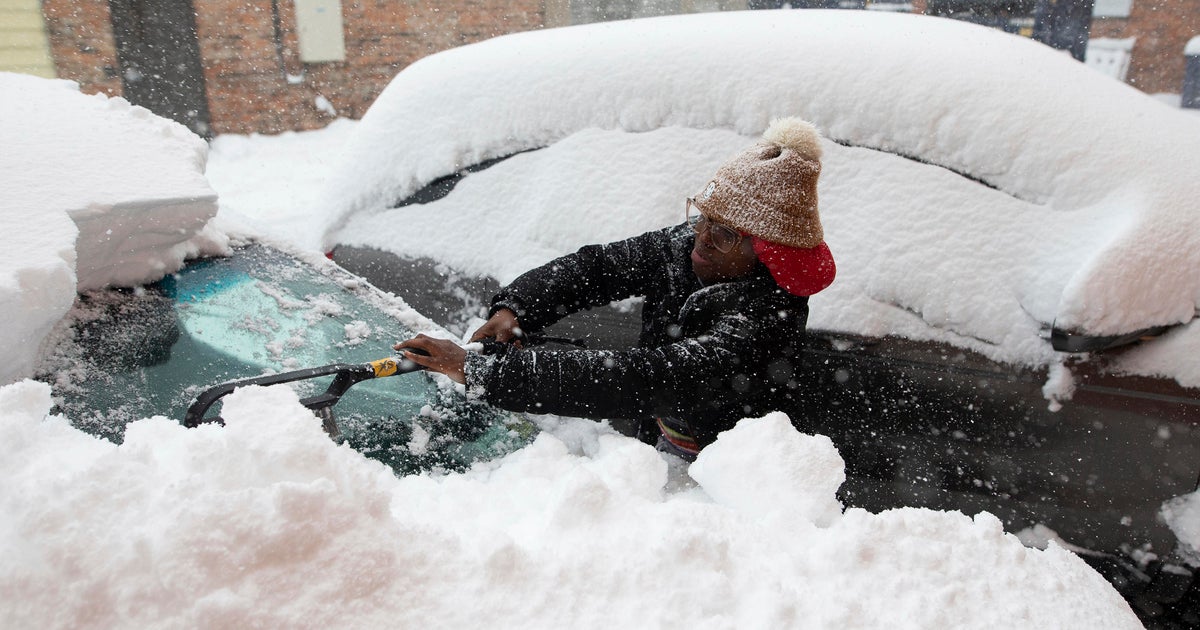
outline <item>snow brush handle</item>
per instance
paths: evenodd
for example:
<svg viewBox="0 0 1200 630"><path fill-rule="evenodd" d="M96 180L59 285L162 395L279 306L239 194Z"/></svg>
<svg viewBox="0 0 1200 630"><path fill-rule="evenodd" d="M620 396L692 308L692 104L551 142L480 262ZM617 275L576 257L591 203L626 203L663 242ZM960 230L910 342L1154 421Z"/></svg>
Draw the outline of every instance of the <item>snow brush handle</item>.
<svg viewBox="0 0 1200 630"><path fill-rule="evenodd" d="M220 416L204 417L209 408L221 398L241 387L253 385L266 386L334 375L334 379L326 391L321 394L300 400L306 408L319 412L336 404L342 395L355 384L363 381L419 371L424 368L404 358L390 357L362 364L336 364L232 381L215 386L201 393L189 407L183 421L184 427L193 428L203 423L214 422L224 424Z"/></svg>

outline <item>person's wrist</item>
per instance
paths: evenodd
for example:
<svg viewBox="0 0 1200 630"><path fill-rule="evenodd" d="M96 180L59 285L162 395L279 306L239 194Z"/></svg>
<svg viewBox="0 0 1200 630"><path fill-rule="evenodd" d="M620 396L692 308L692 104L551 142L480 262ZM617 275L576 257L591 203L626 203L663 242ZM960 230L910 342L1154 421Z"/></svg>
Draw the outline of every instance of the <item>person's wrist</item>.
<svg viewBox="0 0 1200 630"><path fill-rule="evenodd" d="M464 362L464 370L465 384L470 392L474 388L481 397L485 389L485 385L492 374L497 357L493 355L482 354L474 352L468 352Z"/></svg>
<svg viewBox="0 0 1200 630"><path fill-rule="evenodd" d="M524 311L519 304L514 301L508 300L504 300L500 301L494 302L489 310L488 316L489 318L493 317L502 310L506 310L510 312L514 318L518 319L523 315Z"/></svg>

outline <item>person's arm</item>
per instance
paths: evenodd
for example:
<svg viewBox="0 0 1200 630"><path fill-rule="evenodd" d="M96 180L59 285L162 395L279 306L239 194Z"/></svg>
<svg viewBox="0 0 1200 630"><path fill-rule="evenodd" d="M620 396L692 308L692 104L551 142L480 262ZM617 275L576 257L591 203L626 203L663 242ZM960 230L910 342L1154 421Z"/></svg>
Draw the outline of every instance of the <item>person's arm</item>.
<svg viewBox="0 0 1200 630"><path fill-rule="evenodd" d="M679 247L678 228L668 228L613 243L587 246L522 275L494 298L489 320L472 335L471 342L490 339L503 343L513 342L519 348L522 331L536 331L568 314L589 306L598 306L633 295L646 294L656 278L661 278L672 257L672 247ZM420 336L394 345L395 350L419 349L428 355L405 354L407 358L429 369L445 374L457 382L463 384L466 352L454 342Z"/></svg>
<svg viewBox="0 0 1200 630"><path fill-rule="evenodd" d="M744 316L733 314L721 318L707 334L652 349L638 348L622 351L580 350L524 350L517 346L498 346L499 355L487 356L470 352L450 340L433 338L423 334L395 345L394 349L406 351L406 358L430 370L442 373L456 382L479 388L488 403L509 410L593 418L627 418L661 415L676 416L696 401L696 394L715 383L733 378L759 349L753 324Z"/></svg>
<svg viewBox="0 0 1200 630"><path fill-rule="evenodd" d="M468 387L481 393L488 403L509 410L592 418L634 418L652 416L684 416L702 402L706 393L738 376L763 348L762 326L735 312L719 318L705 334L652 349L638 348L622 351L557 350L526 350L509 346L499 356L466 355L463 373Z"/></svg>
<svg viewBox="0 0 1200 630"><path fill-rule="evenodd" d="M523 274L503 289L493 298L489 317L493 317L504 308L511 311L523 331L536 332L570 314L588 308L639 295L645 295L671 259L671 228L643 234L626 240L600 245L589 245Z"/></svg>
<svg viewBox="0 0 1200 630"><path fill-rule="evenodd" d="M494 310L487 322L474 332L470 340L472 342L480 341L486 339L492 339L501 343L514 343L519 346L523 335L522 329L515 313L509 308L501 307Z"/></svg>

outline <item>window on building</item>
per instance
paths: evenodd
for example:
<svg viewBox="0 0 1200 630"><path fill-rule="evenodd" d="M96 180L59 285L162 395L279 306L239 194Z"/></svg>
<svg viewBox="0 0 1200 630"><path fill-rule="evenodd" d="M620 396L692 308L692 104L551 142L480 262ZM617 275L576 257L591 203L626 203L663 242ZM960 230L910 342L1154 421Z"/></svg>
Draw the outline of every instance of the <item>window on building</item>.
<svg viewBox="0 0 1200 630"><path fill-rule="evenodd" d="M1099 18L1106 17L1127 18L1130 14L1132 0L1095 0L1093 12L1093 17Z"/></svg>

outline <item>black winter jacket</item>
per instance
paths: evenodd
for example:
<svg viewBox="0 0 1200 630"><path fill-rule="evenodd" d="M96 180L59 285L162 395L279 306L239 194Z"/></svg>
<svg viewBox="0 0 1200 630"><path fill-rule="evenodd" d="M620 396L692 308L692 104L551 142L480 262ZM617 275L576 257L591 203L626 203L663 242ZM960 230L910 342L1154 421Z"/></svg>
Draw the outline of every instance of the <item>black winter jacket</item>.
<svg viewBox="0 0 1200 630"><path fill-rule="evenodd" d="M624 351L522 349L504 345L498 355L469 354L466 367L467 385L493 405L510 410L600 419L666 417L689 429L691 436L704 446L742 418L779 410L790 411L797 384L793 364L798 364L807 316L807 298L791 295L778 286L760 263L748 277L705 287L695 276L690 260L695 234L687 224L683 224L609 244L587 246L522 275L492 299L492 313L501 308L514 310L524 332L536 332L571 313L634 296L645 296L638 346Z"/></svg>

